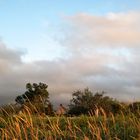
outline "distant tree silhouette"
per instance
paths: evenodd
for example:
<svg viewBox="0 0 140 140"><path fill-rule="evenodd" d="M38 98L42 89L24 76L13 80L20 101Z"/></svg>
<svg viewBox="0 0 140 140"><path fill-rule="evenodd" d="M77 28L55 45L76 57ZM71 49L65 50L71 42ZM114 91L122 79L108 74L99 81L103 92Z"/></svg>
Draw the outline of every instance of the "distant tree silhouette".
<svg viewBox="0 0 140 140"><path fill-rule="evenodd" d="M91 113L89 112L95 113L98 108L102 108L106 113L109 113L110 112L114 114L118 113L121 109L121 106L117 100L114 100L108 96L104 96L105 92L98 93L98 92L94 94L87 88L85 89L83 90L85 91L76 90L78 91L76 91L71 95L74 97L70 100L69 109L68 113L72 115L76 115L85 114Z"/></svg>
<svg viewBox="0 0 140 140"><path fill-rule="evenodd" d="M78 90L74 92L73 93L72 95L73 97L70 101L68 114L73 115L87 114L91 107L92 100L93 96L92 92L87 88L85 89L83 90L85 91Z"/></svg>
<svg viewBox="0 0 140 140"><path fill-rule="evenodd" d="M38 111L45 112L46 109L44 108L47 108L50 103L49 100L49 94L47 90L48 87L49 86L43 83L35 84L37 83L30 84L32 83L27 83L26 85L26 89L25 93L16 97L15 101L23 107L24 105L29 106L30 106L31 109L31 106L35 107Z"/></svg>

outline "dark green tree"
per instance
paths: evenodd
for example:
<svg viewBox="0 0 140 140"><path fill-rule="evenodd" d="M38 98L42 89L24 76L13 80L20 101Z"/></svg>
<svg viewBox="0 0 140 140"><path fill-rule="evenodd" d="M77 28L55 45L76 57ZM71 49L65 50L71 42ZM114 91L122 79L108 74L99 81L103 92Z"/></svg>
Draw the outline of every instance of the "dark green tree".
<svg viewBox="0 0 140 140"><path fill-rule="evenodd" d="M49 94L47 90L48 87L49 86L43 83L35 84L37 83L30 84L32 83L27 83L26 85L26 89L25 93L16 97L15 101L22 106L27 105L25 106L30 106L31 108L31 105L35 107L37 110L44 111L45 113L45 108L48 106L49 102Z"/></svg>
<svg viewBox="0 0 140 140"><path fill-rule="evenodd" d="M95 113L97 109L102 108L108 115L110 112L114 114L118 113L121 109L121 107L120 103L116 100L113 99L108 96L104 96L105 92L98 93L98 92L94 94L87 88L85 89L84 90L84 91L77 90L79 91L77 91L72 94L73 98L70 100L69 111L68 113L72 115L72 114L75 115L86 114L91 113L89 112Z"/></svg>
<svg viewBox="0 0 140 140"><path fill-rule="evenodd" d="M84 91L79 90L75 91L72 95L73 97L70 101L68 114L73 115L87 114L90 109L91 104L92 100L93 94L87 87L85 90L84 88Z"/></svg>

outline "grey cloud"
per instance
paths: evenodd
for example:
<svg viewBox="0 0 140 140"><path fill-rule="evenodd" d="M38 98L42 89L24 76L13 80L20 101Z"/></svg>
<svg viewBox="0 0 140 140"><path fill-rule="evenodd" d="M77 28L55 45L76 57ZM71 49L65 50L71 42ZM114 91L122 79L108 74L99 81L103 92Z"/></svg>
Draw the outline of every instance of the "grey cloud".
<svg viewBox="0 0 140 140"><path fill-rule="evenodd" d="M12 63L17 63L21 61L21 58L20 57L22 53L18 51L11 49L7 48L5 44L1 41L0 44L0 60L3 61L1 60L6 61Z"/></svg>
<svg viewBox="0 0 140 140"><path fill-rule="evenodd" d="M2 75L10 70L11 71L12 69L16 68L16 65L21 63L21 59L20 55L21 57L22 52L14 50L7 48L5 44L1 41L0 42L0 75Z"/></svg>

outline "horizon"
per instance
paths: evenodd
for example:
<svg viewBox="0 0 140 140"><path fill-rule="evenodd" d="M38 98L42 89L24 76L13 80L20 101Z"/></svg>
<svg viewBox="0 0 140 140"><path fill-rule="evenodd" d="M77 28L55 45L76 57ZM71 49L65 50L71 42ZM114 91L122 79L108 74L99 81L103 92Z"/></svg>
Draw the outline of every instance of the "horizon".
<svg viewBox="0 0 140 140"><path fill-rule="evenodd" d="M128 102L138 100L140 100L139 91L140 93L140 58L139 54L140 50L140 31L139 27L140 23L140 1L136 0L132 1L128 0L121 1L109 0L105 1L99 0L100 1L90 0L82 1L78 0L76 1L72 0L67 2L63 0L59 1L55 0L54 1L44 0L37 1L29 0L16 0L12 1L8 0L0 0L0 15L1 19L0 26L0 104L8 103L13 101L17 95L21 95L26 91L25 87L26 83L37 83L42 82L47 84L51 101L56 104L66 104L71 98L72 92L79 89L82 90L87 87L93 92L100 91L104 91L113 98Z"/></svg>

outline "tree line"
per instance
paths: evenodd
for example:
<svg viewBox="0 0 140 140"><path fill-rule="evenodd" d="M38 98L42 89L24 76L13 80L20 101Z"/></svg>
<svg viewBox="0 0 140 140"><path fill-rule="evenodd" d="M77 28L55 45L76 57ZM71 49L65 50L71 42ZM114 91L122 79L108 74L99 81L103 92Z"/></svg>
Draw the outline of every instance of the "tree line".
<svg viewBox="0 0 140 140"><path fill-rule="evenodd" d="M65 115L70 116L76 116L84 114L85 115L93 115L101 113L106 113L107 115L111 114L116 115L121 113L122 112L127 114L127 113L131 112L137 114L135 115L139 115L140 102L135 102L128 104L121 102L106 95L104 91L100 92L96 92L94 93L90 90L87 88L83 89L85 90L77 90L72 93L72 98L69 103L68 108L65 114ZM55 115L55 110L54 112L53 106L49 99L48 85L44 83L36 83L30 84L32 83L27 83L26 86L26 91L22 94L17 96L15 99L16 104L8 106L8 104L0 108L1 114L19 113L21 111L25 111L27 107L31 110L32 113L42 113L46 115ZM62 108L62 103L61 106Z"/></svg>

